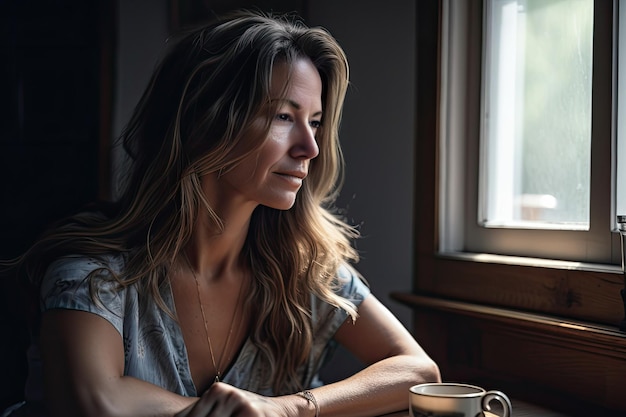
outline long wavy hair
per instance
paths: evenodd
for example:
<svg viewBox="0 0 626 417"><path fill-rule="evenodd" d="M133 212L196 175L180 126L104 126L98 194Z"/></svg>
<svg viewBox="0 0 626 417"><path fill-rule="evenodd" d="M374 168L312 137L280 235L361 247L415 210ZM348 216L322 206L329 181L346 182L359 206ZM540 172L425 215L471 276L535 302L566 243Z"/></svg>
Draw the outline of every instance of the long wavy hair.
<svg viewBox="0 0 626 417"><path fill-rule="evenodd" d="M113 204L99 206L66 219L41 238L21 259L27 273L35 283L39 282L50 262L63 255L76 254L99 257L112 253L123 253L126 260L123 272L114 278L121 287L140 285L163 309L169 310L160 295L160 287L168 281L168 272L191 238L198 216L208 216L217 231L223 224L203 194L200 181L203 175L228 171L260 147L267 136L275 107L269 104L271 75L275 65L286 62L288 69L296 59L309 58L317 69L322 81L323 120L316 134L320 155L311 161L309 173L292 209L278 210L259 205L253 213L241 257L255 273L247 302L256 309L251 319L251 341L259 347L267 364L268 383L277 394L301 389L296 372L306 361L312 345L311 294L347 312L355 320L357 312L353 304L335 294L336 272L340 265L358 262L358 255L351 243L359 233L341 218L334 205L342 179L343 160L338 137L343 102L348 84L348 65L344 52L332 36L322 28L310 28L292 16L273 16L256 12L242 11L186 31L168 41L166 53L156 69L121 138L124 148L132 161L120 198ZM253 120L265 115L266 124L262 130L253 128Z"/></svg>

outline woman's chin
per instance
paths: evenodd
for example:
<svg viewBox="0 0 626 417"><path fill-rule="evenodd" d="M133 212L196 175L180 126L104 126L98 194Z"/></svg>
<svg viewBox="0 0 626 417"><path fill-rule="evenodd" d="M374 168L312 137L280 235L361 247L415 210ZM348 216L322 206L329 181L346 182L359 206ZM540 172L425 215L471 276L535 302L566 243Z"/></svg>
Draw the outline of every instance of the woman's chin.
<svg viewBox="0 0 626 417"><path fill-rule="evenodd" d="M263 204L266 206L277 210L281 210L285 211L291 209L294 205L296 200L296 196L295 194L291 197L286 197L286 198L274 201L269 204Z"/></svg>

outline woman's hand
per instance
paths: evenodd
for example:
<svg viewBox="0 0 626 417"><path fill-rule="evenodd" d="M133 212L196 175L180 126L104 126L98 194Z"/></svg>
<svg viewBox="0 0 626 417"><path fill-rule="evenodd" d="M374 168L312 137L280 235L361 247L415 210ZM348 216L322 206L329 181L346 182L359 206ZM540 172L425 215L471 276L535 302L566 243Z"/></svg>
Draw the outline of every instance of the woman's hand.
<svg viewBox="0 0 626 417"><path fill-rule="evenodd" d="M274 397L267 397L234 387L222 382L216 382L201 396L197 402L175 415L175 417L207 417L211 416L228 417L264 417L297 416L302 410L307 409L307 401L296 396Z"/></svg>

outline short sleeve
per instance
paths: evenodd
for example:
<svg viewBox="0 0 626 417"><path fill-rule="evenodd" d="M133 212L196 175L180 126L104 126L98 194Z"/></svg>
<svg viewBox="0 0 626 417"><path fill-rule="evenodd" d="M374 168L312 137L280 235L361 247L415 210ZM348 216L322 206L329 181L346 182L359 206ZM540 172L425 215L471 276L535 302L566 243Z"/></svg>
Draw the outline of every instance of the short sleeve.
<svg viewBox="0 0 626 417"><path fill-rule="evenodd" d="M117 288L115 282L109 279L111 271L118 273L120 269L120 262L115 259L110 259L106 262L86 257L64 257L55 261L49 266L43 279L40 291L42 312L53 309L63 309L83 311L92 313L104 318L112 324L120 334L123 334L124 300L124 292Z"/></svg>
<svg viewBox="0 0 626 417"><path fill-rule="evenodd" d="M349 315L346 311L316 299L313 311L314 337L319 340L325 341L331 339L336 331L344 322ZM334 290L335 294L354 304L357 309L361 303L370 292L369 288L352 268L347 265L341 265L337 271Z"/></svg>
<svg viewBox="0 0 626 417"><path fill-rule="evenodd" d="M369 288L362 279L358 276L354 270L346 265L342 265L338 270L337 275L337 279L339 286L336 292L337 294L351 302L358 308L361 303L370 292Z"/></svg>

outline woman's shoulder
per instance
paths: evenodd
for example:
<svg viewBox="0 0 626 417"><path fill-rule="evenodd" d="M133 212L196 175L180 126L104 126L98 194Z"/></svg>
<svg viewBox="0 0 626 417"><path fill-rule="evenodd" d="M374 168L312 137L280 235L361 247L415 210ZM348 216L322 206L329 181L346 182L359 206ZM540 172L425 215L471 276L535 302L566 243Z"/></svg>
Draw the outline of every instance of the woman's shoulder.
<svg viewBox="0 0 626 417"><path fill-rule="evenodd" d="M119 274L123 267L124 262L122 254L109 254L97 256L75 255L69 255L58 258L49 265L44 275L42 282L43 288L52 281L61 279L65 281L81 281L91 275L96 271L106 275Z"/></svg>
<svg viewBox="0 0 626 417"><path fill-rule="evenodd" d="M128 288L120 288L114 276L121 272L124 264L124 256L111 254L110 255L96 256L72 255L59 258L50 264L41 282L40 293L40 308L42 312L55 309L72 310L94 313L109 321L122 335L123 323L128 296Z"/></svg>
<svg viewBox="0 0 626 417"><path fill-rule="evenodd" d="M92 271L98 269L110 269L119 273L124 262L124 255L120 253L106 253L108 254L96 255L68 255L58 258L52 262L51 262L47 273L59 271L70 271L87 270Z"/></svg>
<svg viewBox="0 0 626 417"><path fill-rule="evenodd" d="M361 275L354 267L347 263L342 263L337 270L335 282L335 293L342 297L347 299L355 304L360 304L366 296L371 292L365 280Z"/></svg>
<svg viewBox="0 0 626 417"><path fill-rule="evenodd" d="M121 272L124 262L122 255L109 254L111 255L98 256L70 255L59 258L50 264L41 282L40 295L43 309L60 308L67 308L91 310L94 299L93 295L97 293L97 298L106 304L119 306L123 295L117 288L115 276Z"/></svg>

